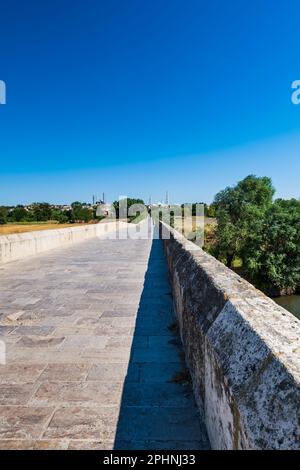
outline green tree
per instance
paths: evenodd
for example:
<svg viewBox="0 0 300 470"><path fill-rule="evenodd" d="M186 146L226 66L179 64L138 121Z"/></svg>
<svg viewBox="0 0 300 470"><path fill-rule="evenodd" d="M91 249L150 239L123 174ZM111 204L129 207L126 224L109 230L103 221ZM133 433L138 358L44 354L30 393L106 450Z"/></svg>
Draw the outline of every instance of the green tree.
<svg viewBox="0 0 300 470"><path fill-rule="evenodd" d="M7 218L8 212L6 207L2 206L0 206L0 225L6 224L7 222Z"/></svg>
<svg viewBox="0 0 300 470"><path fill-rule="evenodd" d="M123 199L112 202L115 210L116 216L117 219L121 217L122 218L128 218L132 219L136 217L134 216L130 216L129 211L130 207L134 205L138 205L141 207L141 211L140 212L142 211L142 206L144 206L144 202L142 199L134 198L123 198ZM127 205L127 209L126 211L126 207Z"/></svg>
<svg viewBox="0 0 300 470"><path fill-rule="evenodd" d="M60 223L66 223L69 221L68 217L65 212L59 209L52 209L51 214L51 220L55 220L59 222Z"/></svg>
<svg viewBox="0 0 300 470"><path fill-rule="evenodd" d="M39 221L47 221L51 219L51 212L52 212L50 204L45 202L41 202L43 203L35 203L33 204L33 208L34 220Z"/></svg>
<svg viewBox="0 0 300 470"><path fill-rule="evenodd" d="M288 200L279 199L266 211L263 222L256 237L252 238L245 251L243 262L249 279L256 285L268 293L278 294L281 293L293 293L300 285L300 202L294 199Z"/></svg>
<svg viewBox="0 0 300 470"><path fill-rule="evenodd" d="M78 201L76 201L71 204L72 210L72 215L71 217L73 222L79 221L88 222L93 219L94 215L93 210L87 207L84 207L82 203Z"/></svg>
<svg viewBox="0 0 300 470"><path fill-rule="evenodd" d="M216 216L216 211L217 209L216 204L209 204L211 205L206 205L205 215L208 217L213 218L217 217Z"/></svg>
<svg viewBox="0 0 300 470"><path fill-rule="evenodd" d="M10 213L9 218L11 222L17 222L26 221L28 216L28 211L21 205L17 205Z"/></svg>
<svg viewBox="0 0 300 470"><path fill-rule="evenodd" d="M93 219L93 211L90 209L86 207L84 207L80 210L79 214L80 220L85 222L86 223Z"/></svg>
<svg viewBox="0 0 300 470"><path fill-rule="evenodd" d="M76 221L80 221L81 219L80 215L81 213L82 207L82 203L78 201L76 201L71 204L73 216L73 220Z"/></svg>
<svg viewBox="0 0 300 470"><path fill-rule="evenodd" d="M64 211L65 216L67 217L67 221L70 223L74 223L75 221L73 211L72 209L67 209L69 210Z"/></svg>
<svg viewBox="0 0 300 470"><path fill-rule="evenodd" d="M226 260L226 266L231 267L235 257L244 257L249 243L261 230L261 225L265 211L271 206L273 196L275 191L269 178L265 177L257 177L253 175L249 175L234 187L229 187L215 195L214 205L217 207L216 214L218 224L216 232L216 253L219 258Z"/></svg>

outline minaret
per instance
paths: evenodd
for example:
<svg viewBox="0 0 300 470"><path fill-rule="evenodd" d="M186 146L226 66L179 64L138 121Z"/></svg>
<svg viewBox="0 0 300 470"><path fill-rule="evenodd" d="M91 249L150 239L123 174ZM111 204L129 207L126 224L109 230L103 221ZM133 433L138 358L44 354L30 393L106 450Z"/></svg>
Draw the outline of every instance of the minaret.
<svg viewBox="0 0 300 470"><path fill-rule="evenodd" d="M166 200L165 201L166 205L169 205L169 193L170 192L166 191Z"/></svg>

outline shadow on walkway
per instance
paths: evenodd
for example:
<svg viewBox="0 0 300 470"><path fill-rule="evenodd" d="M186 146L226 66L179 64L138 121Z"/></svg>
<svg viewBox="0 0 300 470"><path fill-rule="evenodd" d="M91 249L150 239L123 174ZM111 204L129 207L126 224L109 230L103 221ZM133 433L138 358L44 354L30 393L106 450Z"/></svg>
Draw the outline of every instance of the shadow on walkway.
<svg viewBox="0 0 300 470"><path fill-rule="evenodd" d="M185 366L183 352L175 321L172 302L172 298L167 271L167 265L164 254L161 240L153 240L147 271L145 277L144 286L139 306L131 350L130 360L124 385L120 410L114 445L114 449L131 450L144 449L183 450L208 449L209 445L204 425L201 421L193 398L192 389Z"/></svg>

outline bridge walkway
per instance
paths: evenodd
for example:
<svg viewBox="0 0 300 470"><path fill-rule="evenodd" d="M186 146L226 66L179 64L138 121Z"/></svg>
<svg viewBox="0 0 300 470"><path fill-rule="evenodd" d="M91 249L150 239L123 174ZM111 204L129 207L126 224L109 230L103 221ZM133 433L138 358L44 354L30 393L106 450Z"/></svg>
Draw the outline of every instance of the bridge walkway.
<svg viewBox="0 0 300 470"><path fill-rule="evenodd" d="M62 249L56 249L26 260L17 261L0 267L0 338L6 344L6 365L0 365L0 449L205 449L209 447L205 429L195 405L174 317L166 264L160 240L107 240L93 239Z"/></svg>

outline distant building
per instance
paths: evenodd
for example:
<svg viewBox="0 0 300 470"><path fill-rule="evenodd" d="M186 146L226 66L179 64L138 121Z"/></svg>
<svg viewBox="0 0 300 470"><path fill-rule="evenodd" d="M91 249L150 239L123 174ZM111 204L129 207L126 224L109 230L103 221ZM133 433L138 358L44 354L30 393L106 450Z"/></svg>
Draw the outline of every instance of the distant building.
<svg viewBox="0 0 300 470"><path fill-rule="evenodd" d="M57 208L61 209L63 211L68 211L72 209L71 205L62 205Z"/></svg>
<svg viewBox="0 0 300 470"><path fill-rule="evenodd" d="M96 215L98 217L108 217L113 215L114 213L114 209L112 204L103 202L105 201L100 200L101 201L96 201L97 208Z"/></svg>

